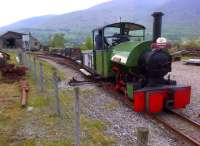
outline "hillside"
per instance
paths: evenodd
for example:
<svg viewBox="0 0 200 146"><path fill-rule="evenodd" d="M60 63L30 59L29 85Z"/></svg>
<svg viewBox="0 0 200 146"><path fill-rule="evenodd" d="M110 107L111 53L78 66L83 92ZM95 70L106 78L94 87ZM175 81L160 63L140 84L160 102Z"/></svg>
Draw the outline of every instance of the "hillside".
<svg viewBox="0 0 200 146"><path fill-rule="evenodd" d="M159 6L160 6L167 0L162 0L158 2L155 3L155 0L145 0L141 1L135 0L122 0L124 1L118 0L113 0L113 1L101 4L86 10L71 13L62 15L55 17L46 23L38 26L41 28L49 28L53 29L64 28L76 28L87 29L91 29L95 27L110 23L117 21L119 21L120 17L122 17L122 20L132 21L139 22L144 22L144 20L140 18L148 15Z"/></svg>
<svg viewBox="0 0 200 146"><path fill-rule="evenodd" d="M164 31L175 35L175 34L187 37L193 36L191 37L200 36L200 28L199 30L200 24L200 20L199 22L200 16L200 11L199 7L200 5L200 1L198 0L194 0L190 1L186 0L181 0L181 2L176 0L172 0L170 1L158 9L159 11L163 11L165 14L164 25L165 23L165 29Z"/></svg>
<svg viewBox="0 0 200 146"><path fill-rule="evenodd" d="M5 30L15 29L28 28L33 28L37 27L37 26L45 23L52 18L56 16L57 15L46 15L44 16L40 16L31 18L25 19L9 25L2 27L0 29Z"/></svg>
<svg viewBox="0 0 200 146"><path fill-rule="evenodd" d="M61 15L51 16L43 16L29 19L21 21L7 27L1 28L1 30L16 29L22 31L32 31L36 35L40 36L45 34L47 39L47 35L57 32L63 32L68 34L68 37L76 39L77 35L81 41L85 36L89 34L93 28L101 26L110 23L114 22L119 21L120 17L122 18L122 21L130 21L138 23L143 24L147 27L150 35L152 28L152 17L150 16L153 11L163 11L165 14L163 26L164 30L166 36L172 39L180 39L185 37L198 36L200 33L199 27L200 25L200 21L196 21L200 18L200 8L199 10L200 0L193 0L192 2L187 0L181 0L181 2L176 0L140 0L142 1L134 0L112 0L112 1L101 4L85 10L79 11L74 12Z"/></svg>

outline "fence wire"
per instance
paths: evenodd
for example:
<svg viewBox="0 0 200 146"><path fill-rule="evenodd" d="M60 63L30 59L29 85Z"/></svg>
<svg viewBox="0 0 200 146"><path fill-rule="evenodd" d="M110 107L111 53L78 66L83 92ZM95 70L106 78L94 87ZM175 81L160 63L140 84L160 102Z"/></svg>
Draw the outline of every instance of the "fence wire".
<svg viewBox="0 0 200 146"><path fill-rule="evenodd" d="M82 91L80 98L74 92L74 88L64 88L61 86L68 86L66 85L62 85L60 82L61 75L55 68L51 66L46 62L42 60L31 54L26 53L22 52L20 62L26 66L29 70L29 75L33 80L37 88L37 92L41 95L41 100L45 100L49 109L49 113L53 115L60 121L61 127L65 129L67 135L72 137L69 138L73 141L73 145L79 146L81 142L84 145L100 145L98 146L105 145L116 145L108 142L113 141L106 137L103 137L97 140L94 138L90 138L94 141L92 143L84 137L93 137L92 133L88 132L93 125L96 125L90 123L94 122L82 117L83 113L87 112L91 112L88 107L88 100L81 98L82 95L89 96L86 90L85 94ZM89 124L88 128L83 129L84 125L80 123L81 118L83 118L83 123ZM97 132L93 134L98 137L102 135ZM79 111L76 111L78 107ZM94 131L96 132L96 128ZM101 124L102 123L96 123Z"/></svg>
<svg viewBox="0 0 200 146"><path fill-rule="evenodd" d="M70 135L75 135L75 113L74 101L75 101L74 97L74 93L73 89L65 89L59 88L60 81L60 77L61 78L59 73L55 68L51 66L46 62L41 60L35 56L24 52L21 52L20 56L22 56L18 58L21 58L20 62L29 69L29 74L28 74L32 79L35 85L36 85L37 91L41 96L41 103L44 99L47 103L47 105L49 109L49 113L50 113L55 116L55 118L61 122L62 126L66 129L66 134L70 133ZM75 136L72 136L71 140L72 138L75 144Z"/></svg>

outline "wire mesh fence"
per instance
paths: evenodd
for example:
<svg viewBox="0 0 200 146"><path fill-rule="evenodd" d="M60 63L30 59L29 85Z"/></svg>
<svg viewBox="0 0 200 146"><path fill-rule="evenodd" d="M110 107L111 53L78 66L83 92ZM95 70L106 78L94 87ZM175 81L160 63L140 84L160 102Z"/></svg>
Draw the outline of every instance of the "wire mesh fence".
<svg viewBox="0 0 200 146"><path fill-rule="evenodd" d="M95 119L89 118L83 114L88 112L89 108L88 107L88 102L86 98L83 98L84 95L88 96L88 90L79 89L75 87L66 88L66 85L63 85L62 78L63 80L63 74L43 60L38 58L32 54L21 52L20 62L28 68L29 68L29 76L33 81L37 88L37 92L41 95L40 98L41 101L38 103L43 104L44 101L48 108L48 112L52 115L59 121L59 125L67 136L66 139L72 142L68 145L77 145L75 146L84 145L115 145L115 141L111 136L102 134L101 131L105 130L105 126L103 122Z"/></svg>
<svg viewBox="0 0 200 146"><path fill-rule="evenodd" d="M75 137L75 132L78 133L76 130L76 124L78 124L80 128L80 122L75 122L80 118L80 114L79 117L75 119L75 114L78 110L75 110L75 98L74 90L73 88L67 89L60 88L60 83L62 76L62 74L55 68L50 65L46 62L42 60L31 54L21 52L20 62L29 69L29 74L28 74L32 79L37 88L37 92L41 95L39 103L42 104L45 102L49 108L49 113L54 116L57 120L59 120L63 127L61 128L65 129L72 142L72 143L76 143L74 139L81 139L76 135ZM80 145L80 140L79 141L76 145ZM76 108L77 106L80 103L76 103Z"/></svg>

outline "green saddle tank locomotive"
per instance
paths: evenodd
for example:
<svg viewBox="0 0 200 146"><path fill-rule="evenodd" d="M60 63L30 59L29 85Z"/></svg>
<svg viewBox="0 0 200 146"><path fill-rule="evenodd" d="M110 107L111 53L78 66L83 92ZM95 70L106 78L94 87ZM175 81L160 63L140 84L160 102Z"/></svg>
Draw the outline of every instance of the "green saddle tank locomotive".
<svg viewBox="0 0 200 146"><path fill-rule="evenodd" d="M154 19L153 30L153 40L149 41L145 41L145 26L137 24L128 22L121 22L107 25L101 28L93 30L93 65L92 67L95 73L105 79L108 79L114 83L114 89L123 93L125 97L130 99L133 104L133 108L135 112L144 112L155 113L163 111L165 109L177 109L184 108L188 105L190 101L191 87L187 86L177 85L176 81L171 80L169 75L166 77L167 74L171 72L172 58L168 51L170 47L170 43L167 43L166 39L161 37L162 17L164 13L156 12L152 15Z"/></svg>

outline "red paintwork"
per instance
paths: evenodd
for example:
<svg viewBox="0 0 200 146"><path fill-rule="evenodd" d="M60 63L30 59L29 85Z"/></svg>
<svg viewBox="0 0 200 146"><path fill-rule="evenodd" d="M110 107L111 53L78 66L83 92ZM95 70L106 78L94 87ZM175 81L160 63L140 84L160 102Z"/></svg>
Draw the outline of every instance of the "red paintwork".
<svg viewBox="0 0 200 146"><path fill-rule="evenodd" d="M167 43L152 43L151 46L152 49L164 49L171 48L171 44Z"/></svg>
<svg viewBox="0 0 200 146"><path fill-rule="evenodd" d="M185 108L186 105L190 103L191 88L189 87L187 88L183 88L176 90L174 97L174 102L175 100L174 107L176 109L181 108Z"/></svg>
<svg viewBox="0 0 200 146"><path fill-rule="evenodd" d="M191 87L179 87L173 86L175 87L166 86L166 88L158 89L147 91L139 90L141 91L135 91L133 95L133 110L136 112L142 112L157 113L163 111L165 101L172 98L174 101L174 109L178 109L183 108L190 103L190 101ZM128 98L126 88L126 84L123 79L127 76L127 74L122 72L118 67L114 66L112 67L112 71L116 74L116 78L114 88L115 92L116 91L122 92L124 95L124 99L126 99ZM172 88L174 92L174 96L172 97L171 98L168 94L168 91L171 90ZM148 105L146 105L146 95L148 95Z"/></svg>
<svg viewBox="0 0 200 146"><path fill-rule="evenodd" d="M164 105L164 101L170 98L167 93L169 89L170 88L165 88L167 89L163 89L152 91L138 91L134 92L133 97L134 100L133 105L133 110L136 112L142 112L157 113L163 111ZM177 109L184 108L190 103L191 87L173 87L174 91L174 96L172 97L174 100L174 109ZM148 94L149 100L149 104L147 107L146 102L146 100L145 93ZM147 108L148 106L148 110L147 112Z"/></svg>
<svg viewBox="0 0 200 146"><path fill-rule="evenodd" d="M115 81L116 81L115 86L115 90L118 91L119 91L125 94L126 92L126 84L123 80L123 78L127 75L125 73L121 72L119 68L115 66L111 68L113 69L112 70L116 75L117 77Z"/></svg>
<svg viewBox="0 0 200 146"><path fill-rule="evenodd" d="M164 97L166 96L164 96L165 92L163 91L156 91L158 92L153 92L149 93L149 111L147 112L151 113L155 113L160 112L163 110Z"/></svg>
<svg viewBox="0 0 200 146"><path fill-rule="evenodd" d="M134 96L134 101L133 110L136 112L145 112L145 93L143 92L134 92L133 98Z"/></svg>

